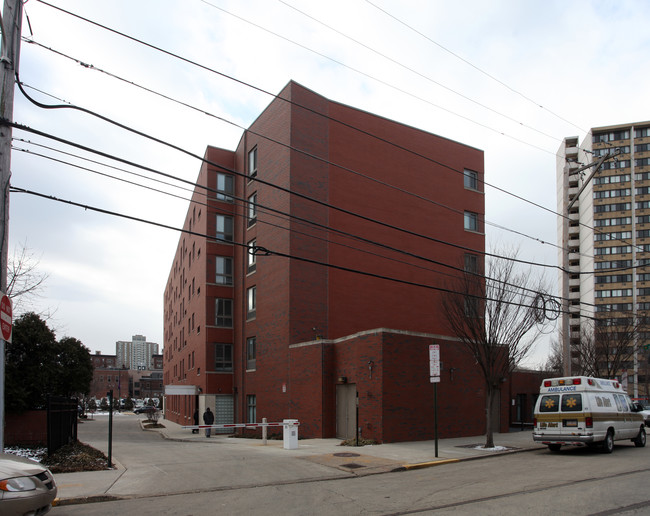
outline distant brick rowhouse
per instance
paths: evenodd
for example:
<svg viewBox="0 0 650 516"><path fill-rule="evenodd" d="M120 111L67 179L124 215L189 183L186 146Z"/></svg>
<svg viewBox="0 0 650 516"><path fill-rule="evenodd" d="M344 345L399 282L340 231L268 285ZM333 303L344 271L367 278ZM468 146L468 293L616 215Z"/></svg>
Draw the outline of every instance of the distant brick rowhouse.
<svg viewBox="0 0 650 516"><path fill-rule="evenodd" d="M189 425L196 406L201 413L208 405L215 411L217 422L251 422L299 419L301 437L353 437L358 426L362 436L384 442L434 438L433 389L429 376L429 344L440 344L443 367L438 392L439 436L477 435L485 430L483 382L475 363L449 333L440 312L442 292L431 287L447 287L458 270L468 264L482 269L484 245L483 151L327 99L291 81L244 133L235 152L208 146L173 260L164 295L164 351L165 417ZM508 428L509 394L502 396L500 428Z"/></svg>

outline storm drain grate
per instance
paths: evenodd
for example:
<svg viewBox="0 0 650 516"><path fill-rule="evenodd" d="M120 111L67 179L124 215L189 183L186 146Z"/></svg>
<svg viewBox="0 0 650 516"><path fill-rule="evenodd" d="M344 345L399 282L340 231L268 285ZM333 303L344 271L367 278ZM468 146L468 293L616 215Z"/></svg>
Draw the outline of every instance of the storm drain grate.
<svg viewBox="0 0 650 516"><path fill-rule="evenodd" d="M361 468L365 467L365 466L355 463L351 463L347 464L344 464L340 466L350 469L354 469Z"/></svg>
<svg viewBox="0 0 650 516"><path fill-rule="evenodd" d="M349 452L342 452L338 453L334 453L333 456L338 457L359 457L360 455L360 454Z"/></svg>

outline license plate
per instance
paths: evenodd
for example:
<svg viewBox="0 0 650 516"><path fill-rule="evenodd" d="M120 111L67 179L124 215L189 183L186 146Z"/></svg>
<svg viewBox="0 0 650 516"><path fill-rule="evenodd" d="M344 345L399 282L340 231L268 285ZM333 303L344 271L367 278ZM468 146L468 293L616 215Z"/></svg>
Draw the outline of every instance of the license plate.
<svg viewBox="0 0 650 516"><path fill-rule="evenodd" d="M578 424L577 420L563 420L563 426L566 427L577 427L578 425Z"/></svg>

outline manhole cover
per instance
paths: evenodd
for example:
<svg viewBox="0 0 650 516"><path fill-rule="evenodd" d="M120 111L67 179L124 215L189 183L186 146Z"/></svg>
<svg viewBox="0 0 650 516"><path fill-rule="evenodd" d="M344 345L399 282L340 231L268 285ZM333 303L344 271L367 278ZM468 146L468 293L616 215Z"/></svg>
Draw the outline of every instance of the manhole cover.
<svg viewBox="0 0 650 516"><path fill-rule="evenodd" d="M340 466L351 469L355 469L365 467L365 466L358 464L354 463L350 463L348 464L344 464Z"/></svg>
<svg viewBox="0 0 650 516"><path fill-rule="evenodd" d="M360 454L349 452L343 452L339 453L334 453L333 456L340 457L359 457L360 455Z"/></svg>

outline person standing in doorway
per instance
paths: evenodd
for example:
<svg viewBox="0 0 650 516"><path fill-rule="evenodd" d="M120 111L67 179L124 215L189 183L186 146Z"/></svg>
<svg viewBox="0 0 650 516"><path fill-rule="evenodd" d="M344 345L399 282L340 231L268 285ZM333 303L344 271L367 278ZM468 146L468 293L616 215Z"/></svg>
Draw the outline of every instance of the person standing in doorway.
<svg viewBox="0 0 650 516"><path fill-rule="evenodd" d="M199 424L199 414L198 409L195 409L193 416L193 421L195 426L198 426ZM197 427L196 429L192 429L192 433L194 434L199 433L199 429Z"/></svg>
<svg viewBox="0 0 650 516"><path fill-rule="evenodd" d="M207 407L205 412L203 414L203 420L204 424L208 425L212 425L214 422L214 415L211 411L209 407ZM211 428L206 428L205 431L205 435L209 438L211 434Z"/></svg>

